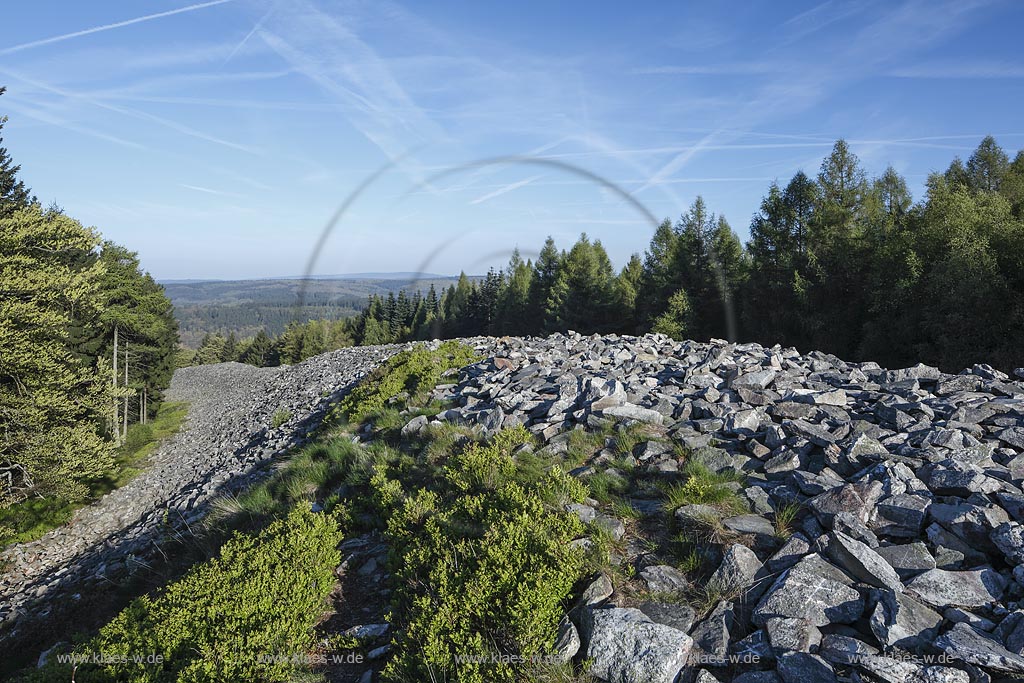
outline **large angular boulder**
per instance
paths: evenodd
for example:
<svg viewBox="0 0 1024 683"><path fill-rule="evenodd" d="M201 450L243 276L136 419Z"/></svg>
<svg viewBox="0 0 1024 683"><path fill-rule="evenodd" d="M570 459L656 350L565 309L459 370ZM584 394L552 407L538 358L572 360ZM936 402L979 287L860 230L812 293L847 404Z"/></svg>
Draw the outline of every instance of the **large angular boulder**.
<svg viewBox="0 0 1024 683"><path fill-rule="evenodd" d="M926 604L941 609L951 606L956 606L968 608L988 606L1001 598L1005 587L1005 579L991 568L963 571L949 571L941 569L934 569L919 575L906 584L906 590Z"/></svg>
<svg viewBox="0 0 1024 683"><path fill-rule="evenodd" d="M894 568L902 581L907 581L920 574L936 567L935 559L928 550L926 544L920 541L911 543L887 546L881 546L874 550Z"/></svg>
<svg viewBox="0 0 1024 683"><path fill-rule="evenodd" d="M965 623L958 623L948 632L937 639L935 645L950 656L991 670L1012 674L1024 674L1024 656L1009 651L1000 643L990 636Z"/></svg>
<svg viewBox="0 0 1024 683"><path fill-rule="evenodd" d="M867 584L896 591L903 591L903 586L897 573L880 555L865 544L852 538L841 532L831 532L826 553L836 564L846 570L850 575Z"/></svg>
<svg viewBox="0 0 1024 683"><path fill-rule="evenodd" d="M719 566L708 580L708 585L713 586L723 594L738 594L747 590L753 584L758 573L763 565L751 549L739 543L730 546L725 552Z"/></svg>
<svg viewBox="0 0 1024 683"><path fill-rule="evenodd" d="M816 555L810 555L782 574L768 590L754 609L752 620L757 626L764 626L770 618L777 617L802 618L818 627L833 623L850 624L861 618L865 608L865 602L860 592L843 582L836 574L841 572L833 567L831 573L826 569L822 573L824 562Z"/></svg>
<svg viewBox="0 0 1024 683"><path fill-rule="evenodd" d="M586 646L584 657L591 660L590 674L609 683L672 683L686 662L693 644L692 639L682 631L652 621L640 610L629 608L586 609L581 625Z"/></svg>
<svg viewBox="0 0 1024 683"><path fill-rule="evenodd" d="M876 604L869 621L870 629L880 643L887 648L898 647L907 650L917 649L933 642L942 621L942 616L918 601L900 592L889 590L880 590L873 593Z"/></svg>

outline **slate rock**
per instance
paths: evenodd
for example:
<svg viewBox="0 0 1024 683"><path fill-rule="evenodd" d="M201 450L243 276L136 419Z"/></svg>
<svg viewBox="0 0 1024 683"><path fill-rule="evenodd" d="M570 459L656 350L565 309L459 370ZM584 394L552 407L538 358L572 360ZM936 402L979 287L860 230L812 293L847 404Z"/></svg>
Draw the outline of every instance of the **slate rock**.
<svg viewBox="0 0 1024 683"><path fill-rule="evenodd" d="M902 592L903 586L897 573L879 554L866 545L840 532L832 532L829 537L830 541L826 552L830 558L852 576L870 585Z"/></svg>
<svg viewBox="0 0 1024 683"><path fill-rule="evenodd" d="M821 631L808 620L800 618L771 618L766 621L764 628L771 646L776 656L780 655L785 652L811 652L816 650L822 639Z"/></svg>
<svg viewBox="0 0 1024 683"><path fill-rule="evenodd" d="M640 610L629 608L587 609L583 622L583 639L586 643L585 658L592 660L589 672L600 679L614 683L673 683L687 660L693 644L692 639L681 631L652 621Z"/></svg>
<svg viewBox="0 0 1024 683"><path fill-rule="evenodd" d="M916 538L920 536L927 518L927 514L931 501L924 496L908 493L903 493L881 499L877 505L875 515L871 522L871 526L877 534L893 538Z"/></svg>
<svg viewBox="0 0 1024 683"><path fill-rule="evenodd" d="M902 593L891 590L881 590L872 592L877 604L869 619L870 630L885 648L897 647L907 650L919 649L933 642L942 621L942 616L918 601Z"/></svg>
<svg viewBox="0 0 1024 683"><path fill-rule="evenodd" d="M819 656L802 652L788 652L779 657L777 663L777 672L785 683L806 683L810 681L817 683L830 683L838 680L831 665Z"/></svg>
<svg viewBox="0 0 1024 683"><path fill-rule="evenodd" d="M715 607L690 633L695 651L699 649L702 664L709 666L725 666L729 664L727 656L729 651L730 633L735 623L734 604L724 600L717 603Z"/></svg>
<svg viewBox="0 0 1024 683"><path fill-rule="evenodd" d="M781 683L782 680L775 671L747 671L733 678L732 683Z"/></svg>
<svg viewBox="0 0 1024 683"><path fill-rule="evenodd" d="M721 562L716 570L707 581L707 585L713 586L724 594L733 594L743 591L752 585L763 565L751 549L741 544L733 544L725 551Z"/></svg>
<svg viewBox="0 0 1024 683"><path fill-rule="evenodd" d="M990 537L992 542L1010 563L1015 565L1024 564L1024 526L1018 523L1004 522L991 532Z"/></svg>
<svg viewBox="0 0 1024 683"><path fill-rule="evenodd" d="M669 594L682 593L689 589L690 585L684 574L674 567L667 565L654 565L643 568L640 573L640 577L645 583L650 593L655 594Z"/></svg>
<svg viewBox="0 0 1024 683"><path fill-rule="evenodd" d="M936 567L935 559L930 553L925 543L918 541L911 543L877 547L876 551L888 564L894 568L902 581L907 581L918 575Z"/></svg>
<svg viewBox="0 0 1024 683"><path fill-rule="evenodd" d="M696 611L688 605L677 603L653 602L644 602L636 607L654 622L674 628L685 633L689 632L696 618Z"/></svg>
<svg viewBox="0 0 1024 683"><path fill-rule="evenodd" d="M995 671L1012 674L1024 674L1024 657L1008 650L992 637L964 623L959 623L936 640L935 645L949 656Z"/></svg>
<svg viewBox="0 0 1024 683"><path fill-rule="evenodd" d="M659 412L630 403L626 403L622 405L608 407L601 410L603 415L623 419L631 419L651 424L660 425L664 423L664 416Z"/></svg>
<svg viewBox="0 0 1024 683"><path fill-rule="evenodd" d="M581 642L577 628L567 617L563 617L558 626L555 643L552 649L552 653L553 661L562 664L568 663L573 657L575 657L581 646Z"/></svg>
<svg viewBox="0 0 1024 683"><path fill-rule="evenodd" d="M837 580L836 574L823 575L819 571L825 563L814 555L810 555L783 573L767 591L754 609L752 620L757 626L764 626L768 619L774 617L786 617L803 618L818 627L834 623L855 623L864 613L865 601L857 590ZM817 564L809 558L818 558Z"/></svg>
<svg viewBox="0 0 1024 683"><path fill-rule="evenodd" d="M919 575L906 584L906 590L929 606L942 609L949 606L956 606L968 608L988 606L1002 597L1006 580L991 568L965 571L949 571L941 569L933 569Z"/></svg>

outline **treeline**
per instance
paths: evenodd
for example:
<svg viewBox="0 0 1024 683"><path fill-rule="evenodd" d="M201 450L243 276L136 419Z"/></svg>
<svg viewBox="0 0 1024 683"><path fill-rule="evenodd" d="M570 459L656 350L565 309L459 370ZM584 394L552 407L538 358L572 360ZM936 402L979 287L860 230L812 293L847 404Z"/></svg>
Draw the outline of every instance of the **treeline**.
<svg viewBox="0 0 1024 683"><path fill-rule="evenodd" d="M1009 369L1024 365L1024 186L1024 151L1011 160L992 137L986 137L965 163L956 158L945 172L930 175L925 198L914 204L904 179L891 167L878 177L869 179L845 141L839 140L814 179L799 171L785 186L773 182L750 226L750 240L743 246L724 218L710 212L700 197L676 223L666 220L657 229L644 256L634 255L617 274L600 242L583 236L567 251L560 251L549 237L535 263L513 255L507 267L476 283L463 276L444 292L372 298L364 311L350 322L350 335L359 345L466 336L542 334L570 329L583 333L659 331L677 338L727 337L827 351L847 359L871 359L892 367L924 361L954 372L979 361Z"/></svg>
<svg viewBox="0 0 1024 683"><path fill-rule="evenodd" d="M241 303L227 304L175 305L175 313L179 323L179 336L183 345L190 348L198 348L207 335L219 334L224 337L232 332L239 338L250 338L261 330L270 335L281 335L297 315L305 319L318 319L331 320L344 318L358 314L366 304L366 297L360 296L340 297L335 301L309 302L299 310L293 300L269 304Z"/></svg>
<svg viewBox="0 0 1024 683"><path fill-rule="evenodd" d="M159 285L141 269L136 255L115 243L103 241L95 230L83 226L57 208L43 209L18 176L20 169L0 143L0 509L30 497L57 496L71 501L86 497L90 483L109 475L115 468L114 451L132 425L154 414L173 371L178 332L170 303ZM0 116L0 131L7 119Z"/></svg>
<svg viewBox="0 0 1024 683"><path fill-rule="evenodd" d="M261 329L255 336L239 340L233 331L226 335L206 333L196 351L183 348L178 351L177 365L181 367L226 362L240 362L262 367L293 364L328 351L353 345L350 320L317 319L301 324L295 322L289 323L280 335L271 336Z"/></svg>

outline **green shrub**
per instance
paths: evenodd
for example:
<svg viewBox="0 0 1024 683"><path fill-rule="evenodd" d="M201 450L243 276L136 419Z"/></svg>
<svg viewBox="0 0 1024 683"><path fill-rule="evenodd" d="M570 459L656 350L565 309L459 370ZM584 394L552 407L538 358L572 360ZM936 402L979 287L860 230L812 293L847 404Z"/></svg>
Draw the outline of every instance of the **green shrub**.
<svg viewBox="0 0 1024 683"><path fill-rule="evenodd" d="M125 452L133 453L139 450L144 446L154 440L154 431L152 425L136 423L130 426L124 441L121 447Z"/></svg>
<svg viewBox="0 0 1024 683"><path fill-rule="evenodd" d="M686 464L683 471L687 478L686 482L668 487L664 490L665 499L664 508L671 512L685 505L696 504L711 505L728 514L742 514L750 511L743 497L725 485L743 477L734 472L714 473L701 463L692 461Z"/></svg>
<svg viewBox="0 0 1024 683"><path fill-rule="evenodd" d="M329 512L335 500L329 500L330 492L342 484L361 485L368 483L371 474L373 455L344 437L329 436L316 443L300 448L271 478L252 487L230 501L224 501L217 506L221 514L215 515L214 522L220 522L243 511L255 517L271 516L276 517L282 516L294 506L322 500Z"/></svg>
<svg viewBox="0 0 1024 683"><path fill-rule="evenodd" d="M291 411L284 409L278 409L272 416L271 424L273 429L277 429L289 421L293 416Z"/></svg>
<svg viewBox="0 0 1024 683"><path fill-rule="evenodd" d="M517 466L511 451L533 437L522 427L502 431L489 444L470 443L412 495L405 495L401 482L378 471L374 478L375 496L388 518L387 533L396 552L397 583L392 620L398 627L394 656L384 673L388 680L454 680L473 683L520 680L528 668L489 661L457 662L459 656L486 658L493 654L528 656L549 653L570 590L583 573L583 552L568 544L584 532L579 518L564 511L565 501L582 500L586 489L555 466L541 474L526 476Z"/></svg>
<svg viewBox="0 0 1024 683"><path fill-rule="evenodd" d="M331 416L335 419L345 418L353 422L358 422L370 415L382 411L389 400L405 392L412 396L419 396L434 387L446 371L463 367L479 360L472 348L458 342L449 341L440 345L437 350L432 351L421 345L393 356L367 376L358 386L341 401Z"/></svg>
<svg viewBox="0 0 1024 683"><path fill-rule="evenodd" d="M79 667L73 679L80 683L118 681L157 683L177 681L287 681L294 667L289 658L306 652L311 645L313 628L325 610L325 600L335 582L333 571L341 559L336 548L342 537L335 517L313 513L303 505L269 526L257 536L237 535L223 546L219 557L193 569L154 600L145 596L136 600L86 644L75 649L77 654L89 656L99 652L108 658L161 655L162 664L117 663L105 666L90 663ZM72 680L71 666L52 659L47 668L29 674L27 681L52 682ZM260 656L280 656L275 662L259 661Z"/></svg>

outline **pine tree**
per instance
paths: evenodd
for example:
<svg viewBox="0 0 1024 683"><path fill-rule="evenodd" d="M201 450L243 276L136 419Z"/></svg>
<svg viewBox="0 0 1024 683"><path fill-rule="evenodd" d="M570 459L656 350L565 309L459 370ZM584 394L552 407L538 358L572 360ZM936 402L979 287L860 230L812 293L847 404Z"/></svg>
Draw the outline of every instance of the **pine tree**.
<svg viewBox="0 0 1024 683"><path fill-rule="evenodd" d="M666 218L656 229L644 258L644 271L641 289L643 293L638 305L640 319L642 324L649 325L667 308L669 298L678 286L678 274L676 270L676 254L679 239L673 227L671 220Z"/></svg>
<svg viewBox="0 0 1024 683"><path fill-rule="evenodd" d="M3 147L2 129L7 120L7 116L0 116L0 218L11 216L17 210L26 208L36 200L18 177L21 165L15 165L7 149ZM7 89L0 86L0 97Z"/></svg>
<svg viewBox="0 0 1024 683"><path fill-rule="evenodd" d="M1007 155L999 146L992 136L986 136L972 154L967 163L966 168L969 186L976 191L985 191L994 192L999 190L1003 179L1009 168L1009 160Z"/></svg>
<svg viewBox="0 0 1024 683"><path fill-rule="evenodd" d="M503 335L508 334L514 335L525 334L530 327L528 318L530 301L530 288L533 275L531 264L523 261L517 247L513 253L506 268L507 276L507 282L501 293L497 309L497 315L498 323L496 332Z"/></svg>
<svg viewBox="0 0 1024 683"><path fill-rule="evenodd" d="M614 272L606 253L599 241L592 244L584 232L562 260L549 300L548 319L555 321L559 331L572 330L583 333L607 330L610 322L610 313L614 300Z"/></svg>
<svg viewBox="0 0 1024 683"><path fill-rule="evenodd" d="M29 207L0 218L0 338L0 414L3 418L4 439L0 440L0 508L31 495L55 495L77 500L86 496L88 483L111 472L114 465L111 445L96 428L116 397L108 381L109 366L103 359L93 368L72 353L68 331L74 310L99 310L103 304L99 290L105 267L94 259L86 269L69 267L68 256L89 254L100 244L97 235L66 216Z"/></svg>
<svg viewBox="0 0 1024 683"><path fill-rule="evenodd" d="M238 360L239 352L239 344L235 333L233 330L229 332L220 356L220 362L230 362Z"/></svg>
<svg viewBox="0 0 1024 683"><path fill-rule="evenodd" d="M561 264L562 256L557 249L553 239L549 236L546 240L539 254L535 264L529 292L529 324L526 333L533 334L549 331L557 328L557 320L553 320L550 316L557 315L552 306L552 291L555 286Z"/></svg>
<svg viewBox="0 0 1024 683"><path fill-rule="evenodd" d="M273 343L265 331L261 329L256 334L248 348L240 358L241 362L260 367L265 367L271 365L273 347Z"/></svg>
<svg viewBox="0 0 1024 683"><path fill-rule="evenodd" d="M643 265L638 254L633 254L630 259L620 272L614 283L615 295L614 317L618 322L616 326L623 332L632 334L639 331L640 323L638 304L638 296L641 290L644 272Z"/></svg>
<svg viewBox="0 0 1024 683"><path fill-rule="evenodd" d="M692 319L692 312L688 296L684 290L680 289L670 297L666 311L657 318L652 327L652 332L664 334L676 340L684 340L689 334L688 329Z"/></svg>

